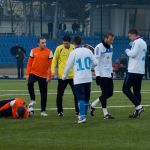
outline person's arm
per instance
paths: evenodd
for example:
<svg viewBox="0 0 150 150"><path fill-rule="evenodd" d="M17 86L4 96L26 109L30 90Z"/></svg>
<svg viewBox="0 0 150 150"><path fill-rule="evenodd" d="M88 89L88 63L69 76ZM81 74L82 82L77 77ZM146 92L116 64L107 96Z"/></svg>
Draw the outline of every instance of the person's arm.
<svg viewBox="0 0 150 150"><path fill-rule="evenodd" d="M133 58L137 56L139 52L139 45L140 47L139 43L135 42L131 49L132 50L126 49L126 53L128 56Z"/></svg>
<svg viewBox="0 0 150 150"><path fill-rule="evenodd" d="M58 48L56 48L53 58L51 66L51 70L52 76L54 76L56 72L56 67L58 63L59 55L60 53Z"/></svg>
<svg viewBox="0 0 150 150"><path fill-rule="evenodd" d="M31 50L29 59L28 60L26 71L27 80L29 77L30 72L31 74L31 69L34 57L33 50Z"/></svg>
<svg viewBox="0 0 150 150"><path fill-rule="evenodd" d="M95 74L96 76L100 76L100 69L99 71L100 65L100 61L101 51L99 46L97 46L94 51L95 58L97 62L97 66L95 68Z"/></svg>
<svg viewBox="0 0 150 150"><path fill-rule="evenodd" d="M53 56L52 50L50 53L48 62L49 66L48 75L47 79L48 81L51 80L52 76L52 72L51 69Z"/></svg>
<svg viewBox="0 0 150 150"><path fill-rule="evenodd" d="M74 53L73 50L70 54L66 63L66 65L62 79L65 80L67 77L69 70L73 67L74 63Z"/></svg>
<svg viewBox="0 0 150 150"><path fill-rule="evenodd" d="M96 67L98 64L97 60L91 51L91 63L92 67Z"/></svg>

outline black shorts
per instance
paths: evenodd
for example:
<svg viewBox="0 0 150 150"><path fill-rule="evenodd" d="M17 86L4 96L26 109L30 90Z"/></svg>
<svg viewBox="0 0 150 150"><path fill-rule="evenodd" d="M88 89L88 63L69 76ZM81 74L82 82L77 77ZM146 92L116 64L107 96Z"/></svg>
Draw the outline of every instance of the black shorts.
<svg viewBox="0 0 150 150"><path fill-rule="evenodd" d="M90 100L91 85L91 83L82 83L84 84L79 84L75 85L75 93L78 101L81 100L83 100L87 102Z"/></svg>

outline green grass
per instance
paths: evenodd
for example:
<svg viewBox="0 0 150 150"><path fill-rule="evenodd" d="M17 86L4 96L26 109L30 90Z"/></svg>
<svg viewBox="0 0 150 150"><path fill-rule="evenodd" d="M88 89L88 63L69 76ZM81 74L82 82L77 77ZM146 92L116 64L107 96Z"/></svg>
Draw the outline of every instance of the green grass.
<svg viewBox="0 0 150 150"><path fill-rule="evenodd" d="M25 120L0 119L0 150L92 150L90 149L99 150L150 150L150 126L149 128L150 120L149 116L150 110L147 106L145 112L140 118L133 120L129 120L127 117L133 110L132 106L128 108L109 108L110 113L114 115L117 118L114 120L103 120L102 115L101 109L97 109L94 117L90 117L88 114L87 123L80 125L76 123L77 119L75 116L74 110L64 110L65 117L59 118L55 110L47 111L49 115L47 118L40 118L40 112L36 110L35 117ZM20 97L25 98L29 103L29 98L27 90L26 81L6 80L0 80L0 99L6 99L14 97ZM109 106L118 106L131 105L130 101L124 96L122 92L114 93L114 95L108 102ZM47 108L56 108L55 103L56 95L55 93L57 85L57 81L52 81L49 85L49 91ZM64 106L69 108L73 107L73 98L72 94L67 94L68 92L71 93L69 86L66 90L67 92L64 97ZM146 92L147 93L142 93L142 104L150 104L150 93ZM123 81L114 81L114 87L115 91L121 91ZM149 90L150 81L143 81L142 90ZM37 101L36 108L40 108L40 95L37 95L36 100ZM99 93L91 93L91 100L96 99L99 95ZM92 87L92 91L98 91L100 87L97 87L93 82ZM35 88L38 91L38 87L36 83ZM8 91L10 90L17 90L15 91ZM39 91L35 92L39 94Z"/></svg>

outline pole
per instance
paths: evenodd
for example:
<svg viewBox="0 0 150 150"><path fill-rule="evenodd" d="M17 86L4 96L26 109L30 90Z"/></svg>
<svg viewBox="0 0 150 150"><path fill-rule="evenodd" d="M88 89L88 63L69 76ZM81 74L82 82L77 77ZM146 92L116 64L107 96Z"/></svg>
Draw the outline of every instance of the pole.
<svg viewBox="0 0 150 150"><path fill-rule="evenodd" d="M14 30L14 26L13 13L12 4L11 0L9 0L10 7L11 13L11 31L13 34Z"/></svg>
<svg viewBox="0 0 150 150"><path fill-rule="evenodd" d="M100 9L101 7L100 11L100 15L101 27L100 31L101 33L101 41L103 37L102 32L103 34L103 5L102 0L100 0Z"/></svg>
<svg viewBox="0 0 150 150"><path fill-rule="evenodd" d="M55 10L54 19L54 23L53 28L54 26L54 31L53 38L56 39L57 37L57 23L58 19L57 21L58 15L58 0L57 0L55 6Z"/></svg>
<svg viewBox="0 0 150 150"><path fill-rule="evenodd" d="M40 33L42 37L42 30L43 26L42 21L43 21L42 10L42 0L40 0Z"/></svg>

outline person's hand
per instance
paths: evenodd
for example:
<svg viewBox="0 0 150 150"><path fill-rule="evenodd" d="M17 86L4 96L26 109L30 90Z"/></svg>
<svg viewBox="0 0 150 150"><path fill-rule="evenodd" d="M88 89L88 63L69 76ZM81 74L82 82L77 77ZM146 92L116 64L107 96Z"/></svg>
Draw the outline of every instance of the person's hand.
<svg viewBox="0 0 150 150"><path fill-rule="evenodd" d="M49 82L51 81L51 78L47 78L46 81Z"/></svg>
<svg viewBox="0 0 150 150"><path fill-rule="evenodd" d="M57 74L55 72L52 72L52 77L53 77Z"/></svg>
<svg viewBox="0 0 150 150"><path fill-rule="evenodd" d="M53 76L47 76L46 81L49 82L51 81Z"/></svg>
<svg viewBox="0 0 150 150"><path fill-rule="evenodd" d="M26 80L28 81L29 80L29 76L26 76Z"/></svg>
<svg viewBox="0 0 150 150"><path fill-rule="evenodd" d="M100 78L101 80L100 76L96 76L96 84L99 85L100 85Z"/></svg>
<svg viewBox="0 0 150 150"><path fill-rule="evenodd" d="M126 54L131 50L127 49L125 50Z"/></svg>
<svg viewBox="0 0 150 150"><path fill-rule="evenodd" d="M62 79L62 80L66 80L66 78L63 74Z"/></svg>

